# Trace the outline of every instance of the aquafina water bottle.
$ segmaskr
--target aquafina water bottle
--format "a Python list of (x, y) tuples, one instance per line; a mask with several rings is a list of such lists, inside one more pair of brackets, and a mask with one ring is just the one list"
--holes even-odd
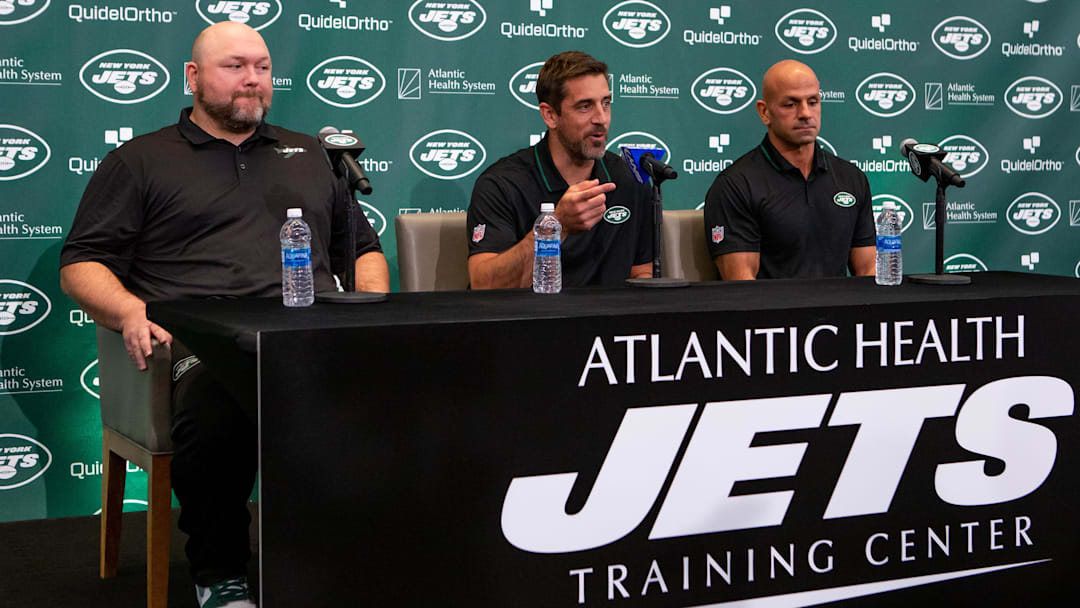
[(876, 271), (875, 280), (878, 285), (899, 285), (902, 281), (902, 264), (901, 241), (902, 224), (897, 209), (897, 205), (891, 201), (885, 202), (876, 222), (877, 235), (876, 240)]
[(290, 307), (310, 306), (314, 300), (314, 290), (311, 260), (311, 234), (309, 226), (302, 218), (302, 208), (289, 208), (287, 212), (287, 220), (281, 228), (280, 237), (282, 256), (282, 292), (284, 305)]
[(553, 294), (561, 292), (562, 283), (561, 260), (561, 224), (554, 215), (554, 203), (541, 203), (541, 213), (534, 224), (533, 230), (535, 242), (535, 250), (533, 272), (533, 290), (536, 293)]

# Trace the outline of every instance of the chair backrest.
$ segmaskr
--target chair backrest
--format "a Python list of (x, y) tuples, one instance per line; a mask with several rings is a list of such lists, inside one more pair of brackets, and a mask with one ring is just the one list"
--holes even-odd
[(426, 213), (397, 215), (395, 219), (399, 270), (400, 288), (402, 292), (458, 290), (466, 289), (469, 283), (468, 266), (468, 244), (466, 232), (466, 212), (453, 213)]
[(171, 355), (169, 347), (154, 341), (152, 355), (148, 360), (148, 370), (139, 371), (128, 357), (121, 333), (97, 325), (99, 390), (102, 424), (155, 454), (170, 453), (173, 449), (170, 431), (171, 378)]
[(664, 210), (662, 230), (662, 274), (666, 277), (679, 278), (695, 281), (708, 281), (718, 279), (717, 271), (708, 251), (705, 236), (703, 210)]

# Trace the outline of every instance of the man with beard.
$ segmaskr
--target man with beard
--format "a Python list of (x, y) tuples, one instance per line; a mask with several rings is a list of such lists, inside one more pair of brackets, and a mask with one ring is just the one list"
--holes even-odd
[(583, 52), (569, 51), (550, 57), (541, 69), (535, 86), (541, 114), (549, 132), (535, 145), (503, 158), (484, 171), (475, 183), (468, 212), (467, 227), (470, 240), (469, 274), (472, 288), (510, 288), (531, 286), (535, 243), (532, 230), (542, 202), (557, 202), (554, 213), (562, 225), (564, 239), (561, 249), (564, 286), (619, 285), (627, 278), (650, 277), (653, 258), (651, 196), (648, 187), (638, 184), (620, 156), (605, 150), (611, 117), (611, 95), (606, 65)]
[(723, 280), (836, 277), (873, 274), (875, 269), (875, 230), (869, 181), (860, 169), (823, 149), (816, 139), (821, 125), (820, 84), (811, 68), (795, 60), (784, 60), (770, 67), (762, 81), (762, 98), (755, 105), (768, 132), (759, 146), (747, 153), (718, 175), (706, 196), (704, 212), (706, 243)]
[[(257, 465), (255, 412), (236, 402), (195, 357), (161, 327), (146, 319), (147, 300), (228, 296), (281, 296), (281, 261), (278, 234), (289, 207), (301, 207), (312, 230), (311, 257), (316, 291), (334, 290), (334, 277), (353, 267), (358, 290), (389, 291), (388, 270), (376, 236), (366, 220), (346, 226), (345, 209), (354, 201), (346, 185), (334, 177), (314, 138), (267, 124), (264, 120), (272, 102), (271, 59), (262, 37), (249, 26), (227, 21), (208, 27), (196, 38), (185, 71), (195, 103), (181, 112), (178, 124), (133, 139), (106, 156), (88, 184), (60, 257), (61, 288), (100, 324), (121, 332), (131, 360), (142, 370), (154, 339), (173, 347), (172, 484), (182, 509), (179, 526), (189, 537), (186, 550), (201, 607), (251, 607), (246, 580), (249, 550), (247, 501), (253, 487)], [(355, 249), (349, 252), (349, 230), (355, 234)]]

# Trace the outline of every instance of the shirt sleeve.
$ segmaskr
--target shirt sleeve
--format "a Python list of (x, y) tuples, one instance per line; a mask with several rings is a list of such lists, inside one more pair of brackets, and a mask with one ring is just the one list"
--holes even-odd
[(752, 198), (744, 180), (732, 177), (726, 173), (720, 173), (706, 195), (704, 211), (705, 235), (710, 255), (714, 258), (724, 254), (736, 252), (756, 252), (760, 250), (760, 229), (756, 214), (751, 206)]
[(852, 240), (852, 247), (872, 246), (876, 244), (876, 229), (872, 209), (872, 193), (867, 178), (865, 174), (861, 174), (862, 182), (862, 191), (858, 201), (859, 209), (855, 229)]
[(474, 186), (467, 214), (466, 225), (470, 256), (479, 253), (500, 253), (511, 248), (523, 239), (527, 235), (518, 233), (521, 220), (517, 217), (511, 199), (517, 193), (512, 191), (500, 180), (485, 174), (479, 177)]
[(60, 266), (91, 261), (103, 264), (123, 283), (128, 275), (144, 219), (145, 211), (138, 181), (128, 166), (114, 153), (109, 153), (91, 177), (81, 199), (70, 230), (60, 255)]
[[(343, 178), (336, 178), (334, 189), (336, 199), (334, 207), (330, 257), (332, 261), (332, 273), (342, 277), (353, 262), (366, 253), (382, 251), (379, 237)], [(347, 212), (352, 205), (352, 227), (355, 247), (352, 256), (348, 256)]]

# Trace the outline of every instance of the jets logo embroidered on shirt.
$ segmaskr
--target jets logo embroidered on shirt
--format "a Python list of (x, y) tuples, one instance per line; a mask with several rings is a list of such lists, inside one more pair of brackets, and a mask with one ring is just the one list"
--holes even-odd
[(279, 148), (275, 147), (274, 149), (278, 154), (282, 155), (284, 159), (288, 159), (298, 153), (305, 153), (306, 149), (302, 147), (296, 147), (284, 146), (286, 147)]

